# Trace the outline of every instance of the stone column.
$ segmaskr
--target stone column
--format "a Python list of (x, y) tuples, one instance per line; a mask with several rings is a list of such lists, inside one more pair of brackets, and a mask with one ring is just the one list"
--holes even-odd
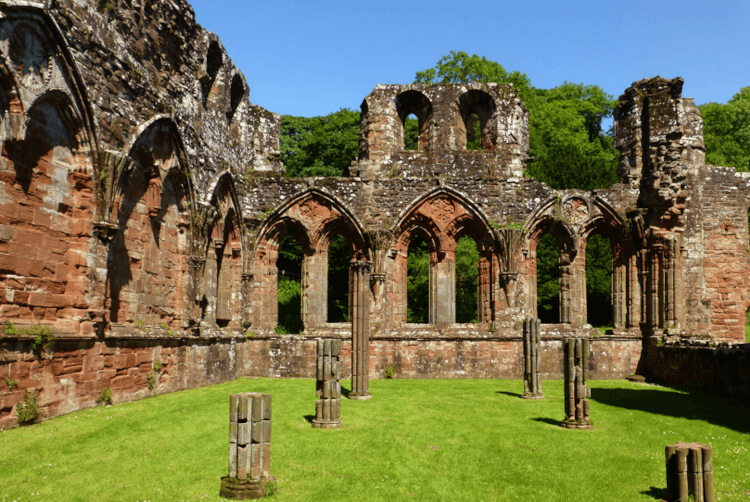
[(560, 301), (559, 310), (559, 323), (571, 323), (571, 276), (572, 276), (570, 264), (562, 264), (559, 266), (560, 274), (560, 286), (559, 297)]
[(713, 481), (712, 462), (712, 445), (703, 445), (696, 443), (687, 443), (679, 442), (665, 447), (667, 487), (670, 501), (687, 501), (692, 494), (694, 502), (715, 502)]
[(370, 274), (372, 262), (359, 260), (350, 262), (352, 273), (352, 369), (352, 386), (349, 399), (365, 400), (370, 398), (369, 389), (369, 315), (370, 293)]
[(589, 415), (589, 405), (590, 389), (586, 384), (586, 367), (589, 351), (589, 339), (567, 338), (563, 340), (564, 350), (565, 401), (565, 413), (566, 417), (563, 423), (563, 427), (574, 429), (589, 429), (593, 428)]
[(525, 371), (524, 372), (524, 398), (529, 399), (540, 399), (544, 397), (542, 391), (540, 367), (541, 366), (540, 345), (540, 331), (541, 321), (537, 318), (526, 318), (523, 324), (524, 352)]
[(270, 449), (271, 427), (271, 395), (259, 393), (242, 393), (230, 395), (229, 459), (229, 475), (222, 479), (220, 495), (227, 498), (246, 499), (264, 497), (265, 487), (270, 478)]
[(340, 416), (340, 405), (341, 389), (340, 385), (341, 365), (340, 360), (341, 340), (327, 340), (317, 339), (316, 387), (316, 413), (312, 423), (312, 427), (328, 429), (340, 427), (342, 423)]

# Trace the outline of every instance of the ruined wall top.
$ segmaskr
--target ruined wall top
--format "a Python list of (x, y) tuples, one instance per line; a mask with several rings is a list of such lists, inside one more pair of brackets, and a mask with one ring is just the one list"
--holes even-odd
[(639, 207), (663, 208), (670, 206), (676, 210), (675, 214), (684, 208), (688, 176), (691, 172), (697, 174), (697, 170), (705, 164), (705, 146), (703, 138), (703, 124), (700, 112), (692, 98), (682, 98), (682, 87), (684, 82), (683, 78), (667, 79), (658, 76), (633, 83), (619, 98), (619, 103), (614, 112), (615, 145), (620, 151), (620, 165), (618, 171), (624, 182), (640, 189)]
[[(431, 176), (442, 174), (452, 176), (479, 175), (519, 177), (523, 175), (529, 149), (528, 128), (529, 111), (517, 96), (518, 92), (511, 84), (483, 83), (441, 85), (422, 84), (400, 85), (380, 85), (362, 102), (361, 113), (359, 162), (352, 173), (362, 177)], [(412, 114), (417, 117), (419, 124), (418, 150), (404, 150), (404, 124), (407, 117)], [(481, 150), (467, 152), (467, 132), (478, 119), (481, 130)]]

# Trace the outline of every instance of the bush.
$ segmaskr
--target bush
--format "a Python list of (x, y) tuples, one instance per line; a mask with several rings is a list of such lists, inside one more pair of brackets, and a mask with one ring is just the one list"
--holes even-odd
[(97, 404), (102, 404), (111, 405), (113, 402), (113, 395), (112, 391), (110, 387), (104, 387), (101, 391), (99, 395), (96, 399)]
[(395, 375), (397, 370), (396, 367), (392, 366), (386, 366), (383, 371), (383, 374), (386, 379), (392, 379)]
[(39, 409), (38, 400), (39, 390), (31, 390), (33, 391), (26, 390), (22, 402), (19, 402), (16, 407), (18, 420), (20, 424), (30, 424), (36, 422), (39, 417)]

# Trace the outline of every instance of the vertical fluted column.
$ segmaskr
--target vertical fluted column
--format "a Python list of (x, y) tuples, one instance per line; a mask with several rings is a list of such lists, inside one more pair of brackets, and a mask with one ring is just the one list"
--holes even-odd
[(524, 393), (523, 397), (527, 399), (540, 399), (544, 397), (542, 391), (540, 365), (541, 367), (540, 344), (540, 329), (541, 323), (540, 319), (532, 318), (528, 318), (524, 320), (523, 328), (524, 346), (524, 360), (525, 364), (524, 379)]
[(349, 399), (365, 400), (370, 398), (369, 389), (369, 335), (370, 277), (372, 262), (360, 260), (351, 261), (353, 287), (352, 288), (352, 386)]
[(340, 416), (340, 400), (341, 392), (340, 383), (341, 365), (340, 360), (341, 340), (329, 340), (317, 339), (316, 389), (316, 415), (312, 422), (312, 427), (328, 429), (341, 427), (342, 422)]
[(715, 502), (712, 462), (712, 445), (702, 445), (698, 443), (687, 443), (679, 442), (665, 447), (667, 488), (669, 493), (669, 501), (684, 501), (693, 500), (697, 502)]
[(584, 429), (589, 429), (593, 427), (589, 415), (589, 404), (590, 390), (586, 384), (586, 368), (589, 351), (589, 339), (568, 338), (563, 340), (564, 350), (565, 402), (565, 419), (562, 425), (567, 428)]
[(229, 460), (229, 475), (222, 479), (220, 495), (227, 498), (244, 499), (256, 499), (265, 496), (265, 486), (270, 478), (271, 400), (271, 395), (259, 393), (242, 393), (230, 395)]

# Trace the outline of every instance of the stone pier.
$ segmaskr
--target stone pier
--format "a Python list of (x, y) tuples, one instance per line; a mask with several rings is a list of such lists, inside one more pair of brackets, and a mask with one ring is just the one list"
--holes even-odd
[(524, 320), (523, 330), (524, 346), (524, 393), (523, 397), (527, 399), (542, 399), (544, 396), (542, 391), (541, 376), (540, 334), (541, 320), (537, 318), (528, 318)]
[(564, 348), (565, 405), (565, 419), (563, 423), (563, 427), (574, 429), (589, 429), (593, 428), (589, 415), (589, 405), (590, 389), (586, 384), (586, 368), (590, 347), (589, 340), (585, 338), (568, 338), (563, 340)]
[(372, 262), (359, 260), (350, 262), (352, 270), (352, 296), (351, 300), (352, 308), (352, 387), (348, 399), (363, 400), (370, 399), (368, 374), (369, 368), (369, 339), (370, 335), (369, 324), (370, 286), (370, 275)]
[(713, 480), (712, 457), (712, 445), (703, 445), (696, 443), (687, 443), (679, 442), (665, 447), (667, 487), (669, 492), (669, 501), (682, 501), (693, 500), (697, 502), (715, 502)]
[(341, 347), (341, 340), (327, 340), (317, 339), (316, 387), (316, 413), (312, 423), (313, 428), (339, 428), (342, 423), (340, 416), (340, 405), (341, 389), (340, 385), (341, 365), (340, 359)]
[(220, 494), (222, 497), (238, 499), (256, 499), (265, 496), (265, 486), (270, 478), (271, 405), (271, 395), (259, 393), (242, 393), (230, 395), (229, 459), (229, 475), (222, 479)]

